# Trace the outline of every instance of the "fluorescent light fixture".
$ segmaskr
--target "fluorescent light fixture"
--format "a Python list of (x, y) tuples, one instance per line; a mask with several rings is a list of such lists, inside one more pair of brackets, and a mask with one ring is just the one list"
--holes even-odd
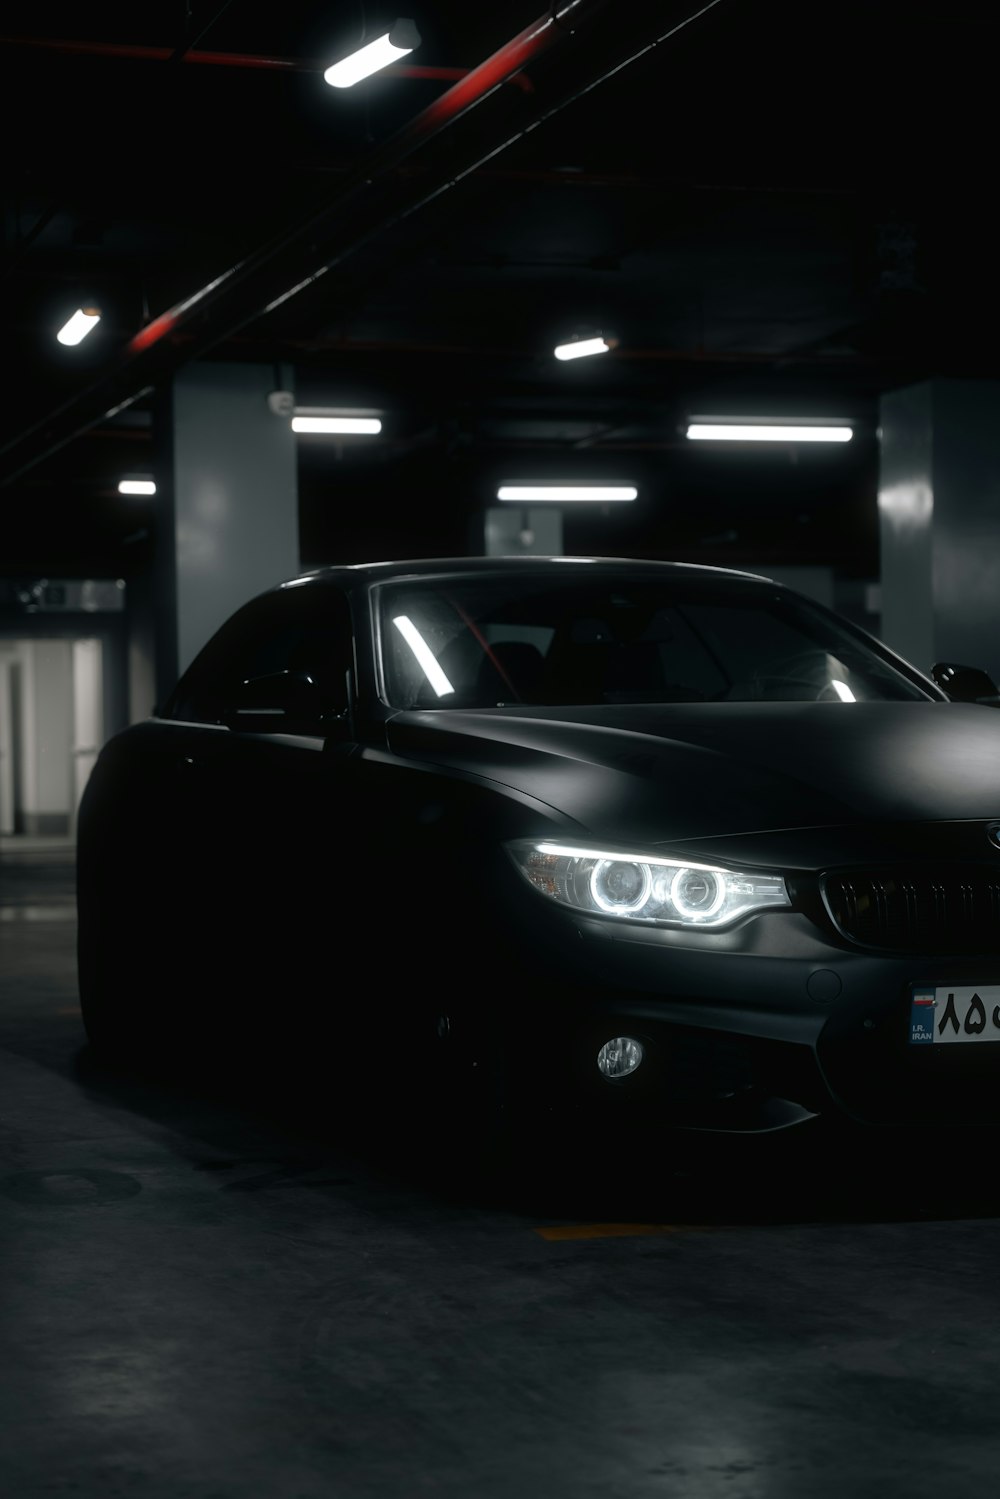
[(119, 482), (118, 491), (121, 495), (140, 496), (151, 496), (156, 494), (156, 483), (150, 479), (124, 479)]
[(312, 415), (298, 414), (292, 417), (291, 425), (294, 432), (303, 434), (350, 435), (377, 435), (383, 429), (380, 418), (354, 415)]
[(851, 440), (854, 430), (848, 425), (809, 425), (719, 422), (698, 422), (687, 425), (686, 437), (692, 440), (706, 440), (780, 442), (845, 443)]
[(612, 345), (601, 336), (597, 336), (587, 339), (576, 340), (556, 346), (553, 352), (557, 359), (565, 361), (594, 355), (609, 351)]
[(81, 342), (100, 320), (101, 314), (95, 307), (88, 307), (75, 310), (72, 316), (58, 332), (56, 336), (59, 342), (67, 346), (75, 346)]
[(838, 698), (844, 702), (856, 702), (856, 698), (849, 686), (843, 682), (837, 679), (831, 679), (830, 684), (836, 693)]
[(406, 615), (393, 618), (393, 623), (410, 648), (426, 678), (439, 698), (452, 693), (454, 688), (441, 668), (429, 647), (417, 628)]
[(616, 501), (634, 501), (637, 497), (637, 488), (629, 485), (522, 484), (518, 485), (506, 484), (498, 488), (497, 497), (500, 501), (518, 503), (542, 501), (568, 502), (585, 501), (607, 502)]
[(327, 84), (339, 88), (348, 88), (413, 51), (420, 43), (420, 35), (413, 21), (408, 19), (398, 19), (390, 30), (327, 69), (323, 75)]

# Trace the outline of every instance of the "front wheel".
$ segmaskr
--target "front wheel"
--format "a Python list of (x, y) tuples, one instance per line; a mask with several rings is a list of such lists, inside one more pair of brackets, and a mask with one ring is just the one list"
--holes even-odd
[(126, 932), (120, 931), (113, 937), (106, 923), (96, 913), (80, 910), (77, 943), (78, 985), (83, 1024), (91, 1047), (103, 1056), (119, 1058), (131, 1057), (144, 1051), (149, 1039), (149, 1028), (141, 1021), (144, 1001), (136, 954)]

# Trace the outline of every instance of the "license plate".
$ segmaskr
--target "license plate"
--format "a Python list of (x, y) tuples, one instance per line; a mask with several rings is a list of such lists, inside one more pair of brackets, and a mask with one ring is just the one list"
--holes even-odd
[(980, 986), (940, 986), (915, 986), (912, 991), (910, 1017), (910, 1043), (920, 1045), (986, 1042), (1000, 1042), (1000, 985)]

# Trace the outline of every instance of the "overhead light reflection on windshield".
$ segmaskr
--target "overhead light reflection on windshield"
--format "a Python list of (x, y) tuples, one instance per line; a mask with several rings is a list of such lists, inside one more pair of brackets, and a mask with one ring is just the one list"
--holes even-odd
[(844, 682), (832, 678), (830, 684), (836, 693), (839, 699), (844, 702), (856, 702), (857, 700), (851, 689)]
[(431, 650), (417, 628), (407, 616), (398, 616), (393, 619), (393, 623), (409, 646), (422, 671), (438, 697), (452, 693), (454, 688), (435, 658)]

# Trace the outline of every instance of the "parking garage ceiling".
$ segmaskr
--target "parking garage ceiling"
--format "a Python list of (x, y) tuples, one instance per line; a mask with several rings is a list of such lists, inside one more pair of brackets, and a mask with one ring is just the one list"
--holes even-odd
[[(781, 0), (564, 5), (543, 46), (505, 47), (545, 26), (545, 4), (406, 0), (422, 42), (404, 61), (348, 91), (326, 87), (323, 68), (396, 19), (397, 11), (359, 0), (154, 0), (8, 12), (0, 39), (4, 152), (5, 393), (0, 430), (5, 569), (46, 566), (125, 574), (149, 544), (153, 523), (116, 494), (119, 476), (152, 467), (155, 390), (188, 358), (269, 362), (302, 404), (368, 407), (385, 413), (379, 440), (301, 446), (302, 535), (305, 561), (349, 560), (391, 549), (463, 550), (469, 518), (506, 477), (588, 475), (638, 481), (646, 500), (606, 538), (598, 515), (577, 524), (584, 548), (714, 560), (835, 561), (871, 572), (875, 549), (874, 482), (879, 393), (935, 374), (993, 378), (997, 301), (990, 246), (987, 10), (962, 3), (942, 13), (889, 0), (817, 7)], [(691, 453), (682, 432), (692, 414), (846, 418), (857, 430), (850, 453)], [(599, 329), (617, 340), (609, 355), (564, 365), (551, 356), (555, 343)], [(77, 306), (99, 306), (101, 325), (74, 349), (54, 337)], [(491, 92), (475, 69), (496, 58)]]

